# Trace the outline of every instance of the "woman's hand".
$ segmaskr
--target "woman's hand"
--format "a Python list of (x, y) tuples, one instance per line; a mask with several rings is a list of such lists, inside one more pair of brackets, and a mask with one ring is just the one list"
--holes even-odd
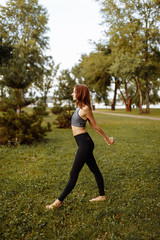
[(113, 137), (109, 137), (106, 141), (108, 145), (114, 144), (114, 138)]

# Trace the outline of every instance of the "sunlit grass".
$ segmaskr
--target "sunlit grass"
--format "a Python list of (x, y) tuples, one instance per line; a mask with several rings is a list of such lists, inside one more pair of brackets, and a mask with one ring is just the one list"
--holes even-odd
[[(74, 239), (80, 240), (83, 239), (95, 240), (99, 239), (118, 240), (158, 240), (160, 235), (159, 228), (159, 190), (158, 186), (159, 182), (160, 138), (160, 126), (159, 121), (154, 121), (143, 119), (123, 118), (99, 114), (95, 114), (96, 119), (99, 124), (109, 136), (115, 137), (115, 145), (109, 147), (104, 140), (87, 125), (88, 130), (95, 143), (95, 147), (94, 154), (99, 167), (103, 175), (105, 184), (105, 189), (107, 200), (103, 202), (95, 203), (90, 203), (89, 199), (98, 194), (97, 188), (94, 177), (86, 166), (81, 171), (76, 187), (72, 192), (65, 200), (61, 208), (55, 209), (51, 211), (45, 210), (45, 205), (52, 203), (60, 194), (67, 183), (77, 147), (70, 129), (57, 129), (52, 125), (53, 131), (49, 133), (45, 139), (39, 143), (35, 143), (29, 146), (23, 145), (16, 148), (0, 147), (0, 153), (1, 181), (1, 204), (0, 219), (1, 223), (0, 234), (1, 239), (45, 240)], [(44, 119), (52, 123), (55, 118), (52, 114)]]

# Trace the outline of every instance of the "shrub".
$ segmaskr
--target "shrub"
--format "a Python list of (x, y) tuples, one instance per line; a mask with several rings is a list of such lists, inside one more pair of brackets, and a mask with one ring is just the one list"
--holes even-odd
[(51, 127), (51, 123), (47, 122), (47, 132), (51, 132), (52, 131)]
[(69, 111), (70, 113), (70, 111), (75, 109), (75, 107), (69, 106), (63, 106), (63, 107), (60, 105), (55, 105), (51, 110), (52, 113), (56, 115), (62, 113), (64, 111)]
[(69, 111), (69, 112), (76, 109), (75, 108), (74, 106), (64, 106), (64, 110)]
[(53, 124), (57, 125), (58, 128), (71, 128), (71, 119), (72, 115), (71, 111), (70, 113), (66, 111), (63, 112), (59, 114), (58, 115), (56, 119), (53, 123)]
[(3, 115), (0, 119), (0, 144), (7, 144), (8, 142), (13, 145), (15, 145), (25, 143), (31, 143), (35, 140), (39, 140), (45, 136), (46, 136), (46, 132), (51, 131), (49, 122), (47, 127), (43, 127), (41, 126), (42, 122), (42, 117), (40, 117), (34, 114), (30, 115), (26, 113), (22, 113), (20, 117), (19, 118), (17, 114), (14, 110), (10, 109), (5, 113), (3, 113)]
[(16, 112), (17, 107), (13, 102), (7, 99), (5, 99), (3, 103), (1, 101), (0, 106), (0, 111), (5, 112), (9, 109), (14, 109)]
[(61, 113), (64, 109), (64, 108), (60, 106), (62, 105), (55, 105), (52, 109), (51, 107), (51, 112), (56, 115)]
[(48, 116), (49, 112), (46, 111), (46, 107), (44, 103), (41, 101), (39, 102), (38, 102), (36, 107), (33, 108), (33, 113), (36, 115), (44, 116)]
[(0, 111), (5, 111), (6, 109), (6, 108), (5, 104), (0, 102)]

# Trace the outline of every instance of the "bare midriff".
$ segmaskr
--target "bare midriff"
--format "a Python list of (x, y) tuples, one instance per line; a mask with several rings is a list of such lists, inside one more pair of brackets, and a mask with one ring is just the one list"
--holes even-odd
[(73, 136), (74, 136), (85, 133), (87, 132), (85, 128), (86, 127), (78, 127), (72, 126), (72, 130)]

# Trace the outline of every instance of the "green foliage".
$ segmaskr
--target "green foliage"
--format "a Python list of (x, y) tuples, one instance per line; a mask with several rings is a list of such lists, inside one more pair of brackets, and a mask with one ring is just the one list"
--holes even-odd
[(60, 72), (62, 73), (61, 74), (58, 78), (58, 86), (57, 84), (58, 89), (54, 91), (54, 99), (57, 104), (57, 100), (60, 104), (62, 104), (64, 100), (66, 105), (66, 101), (68, 106), (71, 109), (73, 105), (72, 98), (71, 93), (72, 95), (74, 85), (76, 84), (75, 80), (72, 76), (70, 71), (68, 70), (64, 70)]
[(33, 141), (42, 139), (50, 129), (50, 124), (46, 127), (41, 126), (42, 124), (42, 118), (34, 114), (30, 115), (26, 113), (22, 113), (20, 117), (18, 117), (18, 115), (15, 111), (10, 109), (0, 117), (0, 136), (1, 136), (0, 140), (0, 144), (9, 144), (14, 145), (28, 143), (32, 143)]
[(71, 112), (69, 112), (65, 110), (65, 112), (63, 109), (63, 112), (59, 113), (55, 121), (54, 122), (55, 125), (59, 128), (71, 128), (71, 118), (73, 113)]
[[(1, 191), (0, 198), (0, 235), (1, 239), (10, 240), (31, 240), (35, 239), (40, 240), (58, 240), (62, 239), (69, 240), (75, 239), (80, 240), (96, 240), (100, 239), (113, 240), (158, 240), (160, 235), (159, 222), (159, 172), (160, 168), (159, 163), (160, 150), (159, 145), (159, 134), (160, 128), (159, 121), (155, 121), (102, 115), (103, 114), (94, 114), (98, 123), (107, 134), (115, 137), (115, 145), (109, 147), (100, 136), (87, 126), (89, 133), (94, 141), (95, 145), (94, 154), (98, 165), (103, 175), (107, 200), (103, 202), (90, 203), (89, 199), (98, 194), (97, 186), (93, 175), (85, 164), (80, 174), (76, 186), (66, 199), (61, 207), (50, 211), (45, 209), (45, 206), (52, 203), (62, 192), (69, 178), (69, 173), (73, 163), (77, 145), (73, 137), (70, 129), (60, 129), (54, 128), (54, 131), (49, 133), (46, 138), (38, 144), (34, 143), (30, 146), (26, 145), (22, 145), (16, 148), (11, 148), (4, 146), (0, 148), (0, 164), (1, 176), (0, 187)], [(52, 122), (55, 116), (50, 114), (45, 120)]]
[(67, 106), (67, 105), (62, 107), (60, 104), (59, 104), (55, 105), (55, 106), (51, 108), (51, 112), (56, 115), (62, 113), (64, 111), (69, 111), (70, 113), (70, 111), (75, 109), (75, 107)]
[(111, 83), (111, 76), (108, 69), (111, 63), (110, 58), (106, 55), (100, 52), (96, 52), (96, 53), (93, 52), (88, 55), (83, 55), (79, 64), (72, 69), (73, 73), (80, 81), (83, 77), (84, 82), (90, 87), (92, 91), (96, 93), (96, 99), (98, 103), (102, 100), (103, 100), (107, 106), (108, 102), (108, 93), (109, 87)]
[[(46, 47), (48, 43), (48, 39), (45, 35), (48, 30), (47, 24), (48, 22), (48, 18), (46, 9), (39, 5), (37, 0), (32, 1), (20, 0), (8, 0), (6, 6), (1, 6), (0, 11), (1, 9), (1, 14), (0, 18), (2, 25), (2, 39), (9, 42), (13, 45), (17, 47), (23, 48), (24, 52), (27, 53), (27, 56), (33, 53), (34, 51), (34, 55)], [(27, 49), (24, 48), (27, 46)]]
[(12, 99), (4, 98), (2, 103), (1, 101), (0, 104), (0, 111), (5, 112), (9, 109), (12, 109), (16, 111), (17, 107), (17, 105), (15, 105), (15, 103), (10, 100)]
[[(109, 0), (103, 0), (105, 1), (97, 0), (102, 3), (101, 11), (103, 15), (103, 23), (107, 25), (106, 36), (108, 41), (107, 45), (111, 48), (112, 63), (110, 69), (112, 75), (113, 73), (116, 77), (121, 79), (122, 83), (129, 81), (140, 83), (138, 85), (138, 89), (140, 96), (140, 108), (142, 105), (142, 90), (144, 89), (145, 93), (146, 109), (146, 113), (149, 113), (149, 97), (151, 85), (157, 83), (159, 77), (160, 71), (159, 72), (160, 66), (159, 35), (160, 34), (159, 21), (160, 20), (159, 13), (159, 2), (150, 0), (149, 1), (133, 0), (134, 1), (126, 0), (117, 0), (113, 1)], [(140, 88), (143, 83), (145, 87)], [(129, 94), (130, 93), (126, 93), (127, 99)], [(131, 100), (133, 99), (134, 95), (132, 95)], [(158, 92), (158, 89), (155, 90)]]
[(27, 66), (28, 62), (27, 63), (27, 58), (23, 57), (19, 57), (20, 53), (19, 51), (20, 50), (16, 51), (15, 50), (13, 58), (10, 60), (9, 65), (4, 67), (2, 72), (3, 78), (3, 82), (5, 85), (6, 86), (13, 88), (20, 89), (24, 89), (30, 85), (33, 80), (32, 77), (32, 69), (31, 72)]
[(56, 115), (61, 113), (62, 111), (63, 113), (64, 108), (59, 104), (55, 105), (55, 106), (51, 108), (51, 112)]
[[(58, 88), (54, 93), (54, 97), (55, 103), (61, 103), (59, 104), (55, 104), (55, 106), (51, 109), (52, 113), (57, 115), (57, 117), (55, 121), (52, 123), (54, 124), (59, 128), (71, 128), (71, 122), (72, 112), (71, 112), (74, 107), (71, 94), (72, 94), (74, 85), (76, 84), (75, 80), (72, 76), (70, 71), (68, 70), (64, 70), (60, 72), (62, 73), (61, 74), (58, 79)], [(66, 105), (62, 107), (63, 102), (65, 102)]]
[(14, 89), (10, 89), (9, 92), (9, 97), (3, 97), (3, 100), (1, 104), (0, 105), (3, 107), (1, 108), (0, 109), (4, 110), (2, 111), (7, 111), (9, 109), (14, 109), (15, 111), (19, 108), (21, 108), (29, 105), (30, 104), (35, 102), (36, 100), (31, 97), (27, 98), (25, 98), (25, 94), (22, 90)]
[(35, 82), (35, 86), (38, 91), (40, 91), (43, 100), (46, 105), (47, 103), (47, 96), (50, 90), (53, 86), (53, 83), (56, 78), (57, 72), (59, 68), (59, 65), (55, 65), (55, 64), (51, 57), (47, 57), (49, 58), (46, 58), (46, 65), (43, 70), (43, 74), (42, 74), (41, 78), (37, 78)]
[(0, 38), (0, 66), (2, 66), (4, 64), (8, 64), (9, 59), (13, 58), (12, 57), (12, 53), (10, 52), (12, 52), (12, 48), (7, 46), (6, 44), (6, 46), (2, 46), (1, 43), (2, 38), (1, 40)]
[(8, 0), (5, 7), (0, 6), (1, 14), (0, 13), (1, 29), (1, 40), (2, 48), (7, 47), (12, 50), (11, 53), (12, 57), (7, 60), (7, 64), (2, 64), (1, 70), (1, 74), (3, 77), (2, 81), (4, 85), (15, 90), (16, 92), (14, 100), (20, 113), (22, 105), (25, 106), (27, 105), (24, 94), (32, 84), (44, 74), (44, 64), (47, 57), (45, 57), (43, 52), (48, 46), (48, 37), (46, 37), (46, 33), (48, 30), (47, 24), (48, 22), (48, 17), (46, 9), (39, 5), (37, 0), (32, 1), (22, 0)]
[(46, 106), (43, 101), (39, 101), (37, 104), (37, 106), (33, 108), (33, 112), (35, 115), (46, 116), (50, 113), (47, 111), (46, 110)]

